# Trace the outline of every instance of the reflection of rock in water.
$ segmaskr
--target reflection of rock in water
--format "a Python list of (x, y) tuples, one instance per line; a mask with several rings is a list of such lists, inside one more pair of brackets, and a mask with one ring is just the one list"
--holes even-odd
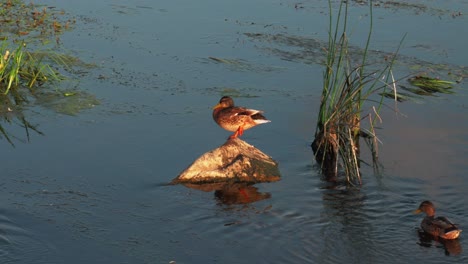
[(431, 246), (443, 248), (446, 255), (459, 255), (462, 251), (462, 247), (458, 239), (449, 240), (445, 240), (440, 238), (435, 237), (429, 234), (418, 228), (419, 241), (418, 245), (425, 247), (433, 247)]
[(226, 185), (221, 189), (215, 191), (215, 196), (221, 203), (230, 205), (233, 204), (244, 204), (251, 203), (262, 200), (270, 198), (272, 196), (268, 193), (260, 193), (256, 187), (242, 184), (233, 184), (231, 185)]
[(224, 183), (254, 183), (279, 181), (280, 175), (277, 163), (270, 157), (253, 146), (238, 138), (228, 140), (221, 146), (202, 155), (196, 160), (176, 178), (171, 183), (176, 184), (180, 183), (187, 184)]

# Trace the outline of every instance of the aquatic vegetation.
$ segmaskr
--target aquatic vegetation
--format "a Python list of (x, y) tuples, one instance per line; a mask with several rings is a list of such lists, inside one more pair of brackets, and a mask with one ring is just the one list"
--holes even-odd
[(454, 82), (450, 81), (442, 80), (425, 76), (415, 76), (408, 79), (408, 80), (410, 84), (417, 87), (421, 90), (428, 93), (446, 93), (448, 94), (453, 93), (451, 90), (453, 87)]
[(83, 91), (75, 90), (66, 90), (62, 91), (42, 91), (36, 95), (36, 99), (35, 103), (39, 105), (53, 110), (58, 113), (69, 115), (76, 115), (85, 109), (89, 109), (95, 106), (100, 104), (100, 101), (93, 95)]
[(20, 44), (17, 48), (10, 52), (8, 44), (5, 40), (0, 48), (0, 54), (3, 54), (0, 59), (0, 91), (5, 95), (7, 95), (11, 89), (16, 89), (22, 86), (27, 87), (31, 89), (36, 86), (41, 84), (46, 81), (51, 80), (58, 80), (60, 79), (58, 75), (49, 65), (45, 64), (38, 60), (28, 52), (24, 50), (26, 46), (24, 43)]
[(255, 98), (260, 96), (255, 93), (253, 93), (246, 91), (244, 91), (244, 92), (238, 89), (225, 87), (223, 88), (218, 89), (221, 96), (227, 96), (239, 98)]
[[(83, 69), (95, 68), (95, 65), (85, 63), (75, 57), (39, 47), (49, 44), (51, 39), (56, 39), (55, 43), (59, 45), (59, 36), (73, 23), (71, 19), (66, 20), (64, 11), (57, 11), (52, 7), (39, 6), (31, 3), (26, 5), (23, 1), (1, 1), (0, 19), (2, 23), (0, 27), (0, 37), (3, 41), (0, 47), (0, 118), (4, 124), (18, 124), (24, 128), (28, 141), (30, 130), (42, 134), (35, 126), (28, 122), (23, 109), (32, 102), (37, 104), (44, 103), (44, 106), (51, 108), (58, 112), (72, 115), (83, 109), (92, 107), (98, 104), (97, 100), (92, 96), (86, 93), (78, 91), (71, 92), (67, 91), (60, 91), (59, 84), (68, 79), (64, 73), (76, 73), (76, 68)], [(9, 143), (13, 145), (12, 138), (18, 136), (9, 134), (6, 128), (0, 124), (0, 135), (7, 139)]]
[[(326, 51), (324, 79), (320, 108), (314, 140), (312, 146), (315, 156), (325, 176), (334, 178), (338, 175), (341, 167), (349, 184), (361, 183), (360, 160), (360, 138), (365, 141), (372, 155), (372, 163), (376, 172), (378, 168), (378, 139), (375, 133), (375, 125), (377, 121), (381, 122), (379, 113), (384, 103), (384, 98), (391, 98), (396, 102), (411, 100), (415, 101), (423, 95), (433, 95), (437, 93), (452, 93), (452, 86), (454, 82), (418, 75), (408, 78), (408, 83), (413, 87), (406, 87), (397, 83), (393, 76), (392, 69), (395, 64), (402, 62), (411, 65), (406, 60), (395, 60), (402, 42), (395, 53), (389, 53), (382, 57), (383, 61), (376, 61), (376, 53), (369, 50), (369, 45), (372, 32), (372, 11), (373, 3), (369, 0), (369, 12), (370, 26), (366, 46), (362, 49), (348, 45), (347, 27), (348, 11), (348, 2), (341, 2), (338, 11), (337, 18), (333, 22), (332, 15), (331, 1), (329, 1), (330, 19), (330, 25), (328, 45), (322, 49)], [(444, 69), (443, 65), (430, 64), (426, 66), (435, 66), (439, 69)], [(369, 128), (362, 128), (363, 120), (368, 124)], [(314, 41), (312, 46), (321, 46), (320, 42)], [(380, 95), (380, 99), (370, 98), (374, 94)], [(416, 60), (412, 60), (412, 64), (422, 64)], [(369, 107), (369, 110), (364, 111), (363, 106)], [(443, 70), (447, 71), (448, 66)]]
[(88, 69), (97, 68), (96, 64), (92, 63), (87, 63), (83, 61), (78, 57), (67, 54), (54, 52), (53, 50), (36, 50), (33, 52), (31, 52), (31, 56), (35, 57), (38, 60), (40, 60), (44, 63), (55, 64), (65, 66), (67, 70), (72, 67), (86, 68)]
[(413, 87), (409, 87), (402, 85), (397, 86), (402, 90), (408, 91), (409, 93), (399, 91), (383, 92), (379, 94), (386, 97), (395, 99), (400, 102), (406, 101), (411, 100), (409, 101), (419, 102), (422, 97), (420, 96), (435, 96), (436, 93), (453, 94), (452, 88), (455, 82), (444, 80), (419, 75), (408, 78), (409, 85), (415, 86)]
[(279, 70), (281, 68), (264, 65), (254, 64), (250, 62), (240, 59), (231, 59), (212, 57), (208, 57), (209, 60), (216, 63), (223, 64), (229, 67), (233, 70), (238, 71), (260, 72), (271, 72)]
[(424, 13), (433, 15), (438, 16), (446, 15), (450, 15), (454, 12), (453, 11), (434, 7), (432, 7), (426, 4), (420, 3), (415, 3), (407, 1), (389, 1), (386, 0), (382, 1), (375, 1), (375, 2), (374, 6), (379, 7), (381, 7), (391, 9), (397, 11), (404, 10), (413, 11), (416, 15)]
[[(289, 35), (281, 33), (275, 34), (251, 33), (244, 33), (245, 36), (254, 41), (272, 44), (276, 46), (261, 47), (257, 47), (268, 53), (279, 57), (284, 60), (309, 64), (324, 65), (327, 59), (326, 54), (322, 51), (328, 49), (328, 42), (312, 38), (294, 35)], [(395, 59), (394, 63), (404, 72), (409, 72), (409, 75), (420, 75), (425, 72), (440, 76), (445, 76), (457, 82), (461, 81), (468, 76), (468, 71), (467, 67), (453, 64), (436, 63), (411, 56), (406, 56), (400, 53), (396, 59), (394, 53), (378, 50), (366, 49), (366, 55), (367, 67), (376, 70), (383, 68), (391, 59)], [(357, 61), (363, 56), (364, 48), (348, 44), (347, 49), (352, 61)]]
[(417, 101), (417, 100), (419, 97), (415, 95), (408, 93), (402, 92), (398, 92), (396, 93), (392, 91), (393, 92), (382, 92), (378, 94), (381, 95), (387, 98), (394, 99), (398, 101), (398, 102), (411, 101)]
[[(368, 51), (372, 30), (372, 2), (369, 3), (370, 9), (370, 27), (366, 45), (360, 57), (360, 61), (356, 61), (350, 54), (347, 34), (348, 2), (341, 2), (338, 10), (337, 19), (333, 21), (331, 0), (329, 2), (330, 19), (329, 42), (326, 52), (325, 70), (323, 76), (323, 85), (320, 108), (314, 140), (312, 146), (316, 160), (320, 164), (323, 174), (328, 177), (337, 177), (339, 165), (343, 168), (348, 183), (353, 184), (361, 181), (360, 162), (360, 137), (365, 138), (371, 151), (374, 165), (377, 165), (377, 138), (375, 134), (374, 124), (379, 117), (379, 112), (383, 103), (383, 95), (380, 100), (375, 101), (378, 105), (370, 107), (369, 113), (364, 113), (363, 108), (365, 102), (369, 100), (370, 96), (380, 91), (385, 93), (387, 89), (397, 89), (393, 78), (392, 69), (395, 59), (395, 55), (389, 58), (386, 66), (382, 69), (368, 72), (367, 67)], [(369, 118), (369, 128), (362, 128), (361, 124), (364, 118)]]
[[(35, 127), (28, 122), (21, 110), (23, 105), (29, 101), (27, 95), (22, 90), (29, 90), (32, 94), (35, 88), (41, 86), (44, 82), (49, 81), (58, 80), (59, 78), (55, 71), (51, 69), (48, 65), (43, 64), (39, 61), (35, 60), (31, 54), (24, 50), (26, 45), (22, 42), (18, 47), (10, 52), (8, 44), (5, 40), (0, 48), (0, 102), (1, 106), (0, 116), (6, 123), (11, 124), (14, 119), (19, 120), (21, 125), (25, 128), (26, 134), (29, 140), (29, 130), (38, 131)], [(13, 144), (11, 138), (4, 127), (0, 124), (0, 134), (11, 144)]]
[(0, 14), (1, 29), (0, 32), (0, 39), (9, 39), (10, 41), (20, 43), (20, 42), (48, 44), (53, 38), (57, 44), (60, 42), (59, 36), (66, 30), (70, 29), (75, 22), (74, 18), (69, 18), (64, 11), (48, 6), (38, 5), (31, 2), (27, 3), (19, 0), (8, 0), (0, 2), (1, 9)]
[[(23, 112), (22, 106), (24, 101), (26, 101), (26, 97), (21, 91), (13, 90), (7, 95), (0, 93), (0, 117), (3, 123), (10, 124), (15, 124), (21, 126), (24, 130), (28, 141), (30, 136), (30, 131), (33, 131), (39, 134), (42, 134), (42, 132), (38, 130), (36, 125), (31, 124), (26, 118)], [(4, 126), (0, 124), (0, 138), (6, 139), (14, 147), (13, 138), (19, 138), (15, 135), (10, 135)]]

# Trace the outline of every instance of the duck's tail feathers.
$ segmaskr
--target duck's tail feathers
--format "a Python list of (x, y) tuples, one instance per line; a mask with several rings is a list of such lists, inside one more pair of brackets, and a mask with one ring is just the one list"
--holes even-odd
[(264, 119), (254, 119), (254, 122), (257, 124), (262, 124), (272, 122), (270, 120)]

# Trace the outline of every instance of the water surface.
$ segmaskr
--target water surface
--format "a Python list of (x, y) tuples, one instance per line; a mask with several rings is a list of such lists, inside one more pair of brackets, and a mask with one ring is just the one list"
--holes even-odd
[[(309, 146), (312, 141), (320, 96), (322, 68), (309, 53), (314, 46), (295, 45), (251, 38), (252, 34), (289, 36), (289, 40), (312, 39), (325, 44), (328, 19), (326, 3), (321, 1), (294, 2), (290, 1), (238, 1), (231, 3), (216, 1), (69, 1), (44, 1), (48, 4), (64, 9), (77, 18), (76, 28), (61, 37), (63, 47), (100, 66), (81, 79), (78, 87), (96, 95), (103, 104), (76, 116), (61, 115), (38, 105), (29, 108), (30, 121), (38, 124), (44, 136), (33, 134), (30, 142), (18, 142), (14, 149), (3, 140), (0, 221), (0, 259), (5, 263), (214, 263), (466, 263), (468, 245), (464, 234), (454, 243), (446, 244), (420, 238), (417, 228), (422, 217), (411, 213), (423, 199), (433, 200), (441, 212), (464, 227), (468, 226), (467, 188), (468, 126), (467, 86), (464, 80), (456, 86), (455, 94), (426, 98), (420, 103), (406, 102), (398, 105), (399, 114), (387, 109), (381, 114), (384, 122), (380, 131), (382, 176), (375, 176), (370, 168), (364, 167), (363, 187), (351, 188), (325, 181), (320, 177)], [(224, 93), (234, 93), (239, 104), (264, 110), (271, 123), (246, 131), (244, 139), (270, 155), (279, 162), (282, 178), (280, 182), (255, 185), (258, 192), (271, 195), (269, 199), (247, 204), (225, 204), (211, 192), (204, 192), (183, 187), (165, 185), (201, 154), (222, 144), (229, 134), (211, 120), (211, 108)], [(403, 35), (407, 34), (401, 53), (408, 58), (435, 64), (444, 63), (459, 71), (466, 68), (467, 61), (465, 28), (466, 16), (451, 16), (452, 12), (468, 13), (468, 1), (413, 1), (417, 4), (428, 4), (430, 9), (375, 7), (373, 51), (394, 52)], [(360, 46), (366, 35), (366, 6), (352, 4), (352, 44)], [(208, 57), (236, 60), (240, 64), (228, 65), (218, 63)], [(397, 72), (401, 77), (408, 73), (408, 64), (403, 64)], [(22, 129), (12, 125), (11, 130), (21, 135)]]

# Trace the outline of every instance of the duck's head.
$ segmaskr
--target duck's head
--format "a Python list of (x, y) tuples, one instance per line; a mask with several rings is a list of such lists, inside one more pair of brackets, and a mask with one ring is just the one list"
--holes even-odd
[(234, 102), (232, 98), (228, 96), (223, 96), (220, 100), (218, 104), (213, 107), (213, 109), (221, 108), (225, 108), (232, 107), (234, 106)]
[(435, 207), (433, 203), (432, 202), (425, 200), (427, 201), (423, 201), (419, 206), (418, 209), (413, 212), (416, 214), (423, 212), (427, 215), (430, 216), (434, 216), (435, 212)]

